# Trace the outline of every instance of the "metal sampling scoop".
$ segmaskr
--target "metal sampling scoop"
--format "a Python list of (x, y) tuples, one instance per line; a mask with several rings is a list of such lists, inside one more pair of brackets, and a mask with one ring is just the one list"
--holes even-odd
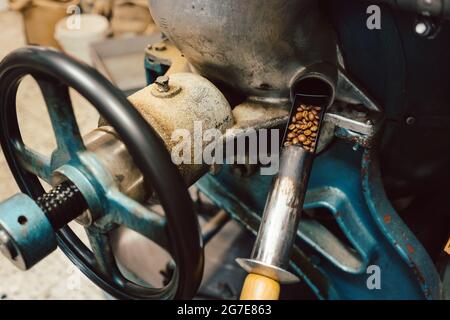
[(280, 162), (280, 171), (275, 179), (267, 200), (257, 238), (250, 259), (237, 259), (238, 263), (250, 274), (245, 281), (241, 296), (243, 300), (256, 299), (260, 300), (278, 299), (280, 290), (280, 283), (291, 283), (299, 281), (297, 277), (287, 270), (292, 249), (307, 188), (309, 178), (318, 142), (320, 129), (327, 104), (324, 103), (326, 96), (311, 96), (297, 95), (292, 110), (283, 143)]

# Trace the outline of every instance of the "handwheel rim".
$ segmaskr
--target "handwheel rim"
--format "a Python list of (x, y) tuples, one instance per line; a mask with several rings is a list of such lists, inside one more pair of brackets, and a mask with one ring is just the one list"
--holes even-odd
[[(165, 210), (169, 226), (168, 231), (177, 268), (176, 279), (164, 288), (143, 290), (141, 294), (119, 287), (115, 283), (101, 275), (89, 260), (88, 250), (68, 226), (57, 232), (58, 246), (80, 270), (97, 285), (116, 298), (127, 299), (148, 298), (152, 299), (191, 298), (195, 295), (202, 278), (204, 259), (203, 247), (198, 224), (191, 199), (181, 176), (172, 162), (161, 139), (117, 88), (95, 70), (84, 64), (71, 59), (56, 50), (33, 47), (28, 47), (13, 52), (0, 63), (0, 97), (1, 129), (0, 140), (6, 159), (21, 190), (34, 198), (45, 192), (37, 178), (20, 166), (12, 151), (9, 138), (12, 133), (21, 139), (16, 111), (15, 96), (22, 77), (26, 75), (41, 74), (52, 77), (73, 88), (88, 100), (115, 129), (127, 147), (136, 164), (146, 178), (146, 183), (152, 182), (151, 187), (156, 191)], [(170, 194), (177, 194), (177, 202), (170, 198)], [(164, 172), (164, 179), (157, 179), (160, 172)]]

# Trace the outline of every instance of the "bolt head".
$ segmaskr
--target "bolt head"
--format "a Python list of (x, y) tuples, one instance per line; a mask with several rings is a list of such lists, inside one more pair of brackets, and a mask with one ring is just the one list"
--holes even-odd
[(432, 21), (428, 19), (423, 19), (425, 20), (418, 21), (415, 26), (414, 31), (415, 29), (416, 34), (422, 37), (431, 37), (435, 31), (436, 30), (436, 26)]
[(413, 125), (416, 121), (416, 119), (414, 117), (410, 116), (411, 117), (407, 117), (406, 122), (407, 125)]
[(169, 77), (167, 76), (161, 76), (156, 79), (155, 83), (157, 86), (158, 91), (163, 92), (167, 92), (170, 90), (169, 81)]
[(416, 24), (415, 31), (417, 34), (422, 35), (426, 33), (428, 29), (428, 28), (425, 23), (421, 22), (420, 22)]

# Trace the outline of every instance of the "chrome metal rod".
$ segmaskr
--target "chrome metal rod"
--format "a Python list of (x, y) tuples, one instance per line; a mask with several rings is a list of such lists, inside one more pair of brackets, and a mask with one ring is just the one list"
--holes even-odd
[(280, 167), (280, 171), (277, 177), (274, 181), (272, 189), (268, 197), (261, 224), (251, 258), (260, 261), (265, 264), (272, 265), (285, 269), (288, 267), (290, 252), (292, 248), (302, 208), (307, 187), (308, 180), (314, 157), (312, 153), (305, 151), (301, 146), (291, 146), (283, 150)]
[(291, 250), (293, 246), (302, 208), (314, 157), (314, 153), (309, 152), (297, 145), (292, 145), (283, 149), (281, 157), (280, 171), (274, 182), (266, 204), (260, 227), (254, 247), (250, 259), (237, 259), (237, 261), (247, 272), (251, 273), (260, 274), (283, 283), (294, 283), (298, 281), (298, 277), (287, 271)]

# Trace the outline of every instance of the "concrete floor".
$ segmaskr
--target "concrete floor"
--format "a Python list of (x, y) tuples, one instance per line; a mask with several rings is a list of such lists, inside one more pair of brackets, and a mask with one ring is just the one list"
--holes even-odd
[[(62, 252), (58, 251), (27, 272), (19, 271), (7, 260), (0, 256), (0, 299), (103, 299), (104, 297), (100, 289), (95, 286), (75, 268)], [(48, 154), (53, 150), (55, 144), (44, 102), (37, 86), (32, 79), (26, 78), (19, 89), (18, 100), (18, 114), (25, 143), (36, 150)], [(0, 12), (0, 59), (13, 50), (25, 45), (25, 38), (24, 34), (22, 16), (15, 12)], [(79, 96), (72, 94), (72, 98), (78, 122), (83, 133), (87, 132), (96, 126), (98, 116), (94, 110)], [(15, 194), (19, 191), (11, 174), (1, 151), (0, 152), (0, 201)], [(75, 225), (76, 232), (82, 235), (84, 230)]]

